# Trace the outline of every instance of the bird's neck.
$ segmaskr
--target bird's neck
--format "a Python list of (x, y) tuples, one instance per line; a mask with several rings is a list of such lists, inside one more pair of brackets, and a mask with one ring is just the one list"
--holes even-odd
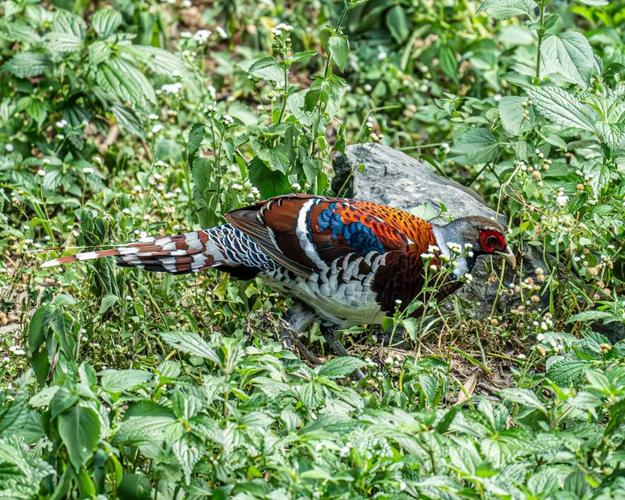
[[(453, 273), (458, 278), (463, 276), (471, 271), (476, 261), (476, 250), (469, 251), (465, 247), (465, 243), (453, 226), (449, 225), (445, 226), (433, 226), (433, 230), (438, 248), (442, 254), (448, 256), (451, 260), (456, 262)], [(449, 249), (455, 244), (460, 247), (460, 253), (454, 253)]]

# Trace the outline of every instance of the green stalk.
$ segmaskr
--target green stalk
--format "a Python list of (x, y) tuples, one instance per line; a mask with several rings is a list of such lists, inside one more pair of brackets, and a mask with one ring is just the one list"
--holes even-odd
[(541, 65), (541, 47), (545, 32), (544, 25), (544, 17), (545, 5), (542, 1), (540, 4), (540, 13), (538, 35), (538, 46), (537, 50), (536, 73), (536, 80), (540, 79)]

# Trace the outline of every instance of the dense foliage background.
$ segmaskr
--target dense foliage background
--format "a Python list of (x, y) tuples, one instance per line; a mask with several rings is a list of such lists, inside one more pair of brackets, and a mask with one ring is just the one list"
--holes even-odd
[[(188, 498), (395, 497), (622, 498), (625, 494), (625, 304), (622, 296), (625, 267), (625, 2), (600, 0), (393, 0), (225, 1), (111, 2), (12, 0), (0, 2), (0, 450), (0, 496), (14, 498)], [(512, 306), (476, 321), (459, 308), (433, 309), (418, 321), (396, 316), (388, 327), (408, 334), (401, 346), (375, 329), (354, 329), (344, 336), (354, 357), (309, 367), (277, 343), (278, 318), (286, 305), (259, 282), (242, 283), (211, 272), (191, 277), (153, 276), (104, 262), (51, 270), (38, 267), (64, 247), (83, 248), (132, 240), (144, 234), (175, 233), (219, 223), (227, 211), (259, 198), (290, 191), (330, 193), (331, 157), (350, 143), (380, 141), (428, 161), (436, 170), (476, 189), (510, 221), (510, 240), (520, 253), (539, 257), (542, 268), (521, 269), (499, 296)], [(323, 342), (313, 329), (309, 343), (323, 356)], [(347, 376), (360, 367), (367, 375), (355, 382)]]

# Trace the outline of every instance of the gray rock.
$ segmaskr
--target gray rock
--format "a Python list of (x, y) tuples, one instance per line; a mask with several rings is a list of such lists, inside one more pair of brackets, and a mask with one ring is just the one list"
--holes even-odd
[(502, 224), (506, 223), (506, 216), (497, 213), (486, 205), (481, 197), (473, 190), (435, 173), (432, 167), (388, 146), (372, 143), (349, 145), (344, 155), (337, 156), (334, 161), (335, 177), (332, 184), (334, 192), (354, 198), (377, 202), (400, 208), (409, 210), (435, 223), (444, 224), (449, 220), (468, 215), (479, 215), (498, 220)]
[[(489, 208), (475, 191), (434, 172), (432, 167), (411, 157), (404, 153), (383, 145), (367, 143), (348, 146), (344, 155), (340, 155), (335, 158), (333, 164), (336, 175), (333, 180), (332, 186), (335, 193), (353, 198), (376, 202), (407, 210), (436, 224), (444, 224), (450, 220), (469, 215), (480, 215), (494, 219), (505, 225), (506, 217)], [(456, 294), (473, 317), (485, 317), (491, 314), (493, 305), (496, 300), (499, 281), (497, 274), (499, 266), (493, 265), (491, 259), (479, 258), (472, 273), (474, 277), (473, 282), (462, 287)], [(447, 307), (453, 307), (447, 300)]]

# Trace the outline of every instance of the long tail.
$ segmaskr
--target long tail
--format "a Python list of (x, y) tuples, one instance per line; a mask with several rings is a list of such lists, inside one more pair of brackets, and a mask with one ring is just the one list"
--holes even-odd
[(254, 241), (239, 230), (229, 224), (209, 229), (191, 232), (180, 235), (142, 238), (138, 241), (106, 250), (92, 251), (58, 258), (43, 263), (41, 267), (51, 267), (81, 261), (93, 260), (108, 257), (115, 257), (118, 265), (126, 267), (137, 267), (154, 272), (165, 272), (173, 274), (183, 274), (200, 271), (210, 267), (220, 268), (235, 275), (246, 275), (263, 270), (270, 264), (266, 255)]

